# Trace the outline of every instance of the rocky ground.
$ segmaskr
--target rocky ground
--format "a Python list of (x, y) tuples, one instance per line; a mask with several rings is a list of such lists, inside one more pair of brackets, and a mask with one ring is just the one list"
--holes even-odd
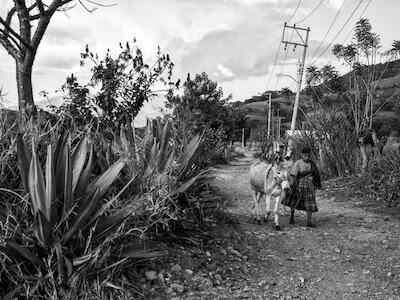
[(316, 214), (316, 228), (305, 228), (306, 218), (304, 213), (297, 213), (296, 224), (289, 225), (289, 211), (283, 211), (281, 219), (283, 230), (279, 232), (274, 230), (273, 223), (257, 224), (252, 221), (252, 199), (247, 177), (249, 167), (254, 160), (248, 152), (245, 156), (232, 163), (214, 168), (213, 198), (220, 209), (206, 217), (207, 230), (184, 232), (175, 237), (178, 242), (170, 244), (170, 255), (161, 261), (155, 261), (143, 270), (140, 286), (144, 292), (139, 292), (133, 297), (149, 299), (400, 299), (400, 252), (399, 247), (400, 225), (400, 212), (392, 209), (383, 209), (376, 203), (370, 203), (350, 192), (346, 180), (335, 180), (322, 183), (325, 188), (316, 195), (320, 212)]

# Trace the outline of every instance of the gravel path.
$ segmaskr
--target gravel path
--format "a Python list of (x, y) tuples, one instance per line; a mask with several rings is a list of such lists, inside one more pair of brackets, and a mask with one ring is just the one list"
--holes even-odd
[(296, 213), (296, 224), (289, 225), (289, 211), (284, 211), (281, 218), (282, 232), (275, 231), (273, 223), (257, 224), (252, 221), (252, 201), (250, 188), (248, 182), (248, 169), (254, 160), (248, 152), (245, 157), (238, 159), (236, 162), (214, 168), (212, 172), (216, 176), (212, 184), (215, 191), (224, 201), (224, 209), (226, 217), (211, 218), (212, 229), (203, 236), (191, 236), (190, 239), (199, 241), (198, 246), (185, 248), (172, 258), (171, 264), (177, 263), (182, 270), (180, 274), (171, 276), (171, 284), (180, 284), (179, 289), (169, 285), (164, 299), (330, 299), (400, 299), (400, 252), (399, 248), (400, 222), (399, 216), (381, 214), (358, 207), (351, 201), (343, 201), (342, 197), (345, 193), (347, 187), (336, 183), (328, 182), (323, 183), (325, 191), (318, 191), (317, 202), (320, 211), (316, 215), (316, 228), (305, 228), (306, 218), (305, 213)]

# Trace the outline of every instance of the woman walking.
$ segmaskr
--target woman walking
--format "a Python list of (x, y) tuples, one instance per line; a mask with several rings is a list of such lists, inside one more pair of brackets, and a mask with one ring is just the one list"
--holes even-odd
[(316, 188), (321, 188), (320, 175), (315, 163), (310, 158), (310, 148), (303, 148), (301, 151), (301, 158), (295, 162), (290, 172), (290, 174), (293, 178), (292, 196), (282, 203), (291, 207), (291, 214), (290, 223), (294, 224), (294, 209), (303, 210), (307, 212), (307, 227), (315, 227), (315, 225), (312, 221), (312, 213), (318, 211), (315, 198), (315, 192)]

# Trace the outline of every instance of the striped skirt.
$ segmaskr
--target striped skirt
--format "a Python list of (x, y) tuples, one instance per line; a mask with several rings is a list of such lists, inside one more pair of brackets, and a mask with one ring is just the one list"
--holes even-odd
[(300, 179), (299, 182), (299, 199), (304, 202), (304, 206), (306, 211), (318, 212), (318, 208), (316, 204), (315, 195), (315, 187), (312, 181), (312, 177), (311, 176), (307, 176), (305, 177)]
[(289, 194), (283, 199), (282, 204), (298, 210), (317, 212), (318, 208), (316, 204), (315, 195), (315, 187), (312, 181), (312, 176), (307, 176), (300, 179), (298, 183), (293, 185), (291, 193)]

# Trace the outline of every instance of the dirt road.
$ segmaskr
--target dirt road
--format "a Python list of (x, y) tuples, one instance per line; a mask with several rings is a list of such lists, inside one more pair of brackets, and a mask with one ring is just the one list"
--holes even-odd
[(181, 290), (171, 287), (167, 290), (169, 299), (400, 299), (400, 250), (399, 246), (400, 226), (399, 217), (366, 210), (340, 198), (347, 187), (329, 182), (324, 184), (325, 191), (318, 191), (317, 202), (320, 212), (316, 214), (316, 228), (307, 228), (305, 213), (297, 213), (296, 224), (289, 225), (289, 212), (284, 210), (281, 220), (282, 232), (275, 231), (273, 223), (257, 224), (252, 221), (252, 200), (248, 180), (248, 170), (254, 159), (249, 154), (235, 162), (214, 168), (215, 179), (212, 185), (216, 193), (220, 195), (224, 201), (226, 216), (216, 218), (215, 223), (211, 230), (205, 233), (207, 237), (194, 236), (190, 238), (200, 241), (199, 246), (186, 249), (174, 258), (171, 263), (178, 263), (182, 270), (180, 274), (171, 276), (171, 282), (177, 282), (183, 287)]

